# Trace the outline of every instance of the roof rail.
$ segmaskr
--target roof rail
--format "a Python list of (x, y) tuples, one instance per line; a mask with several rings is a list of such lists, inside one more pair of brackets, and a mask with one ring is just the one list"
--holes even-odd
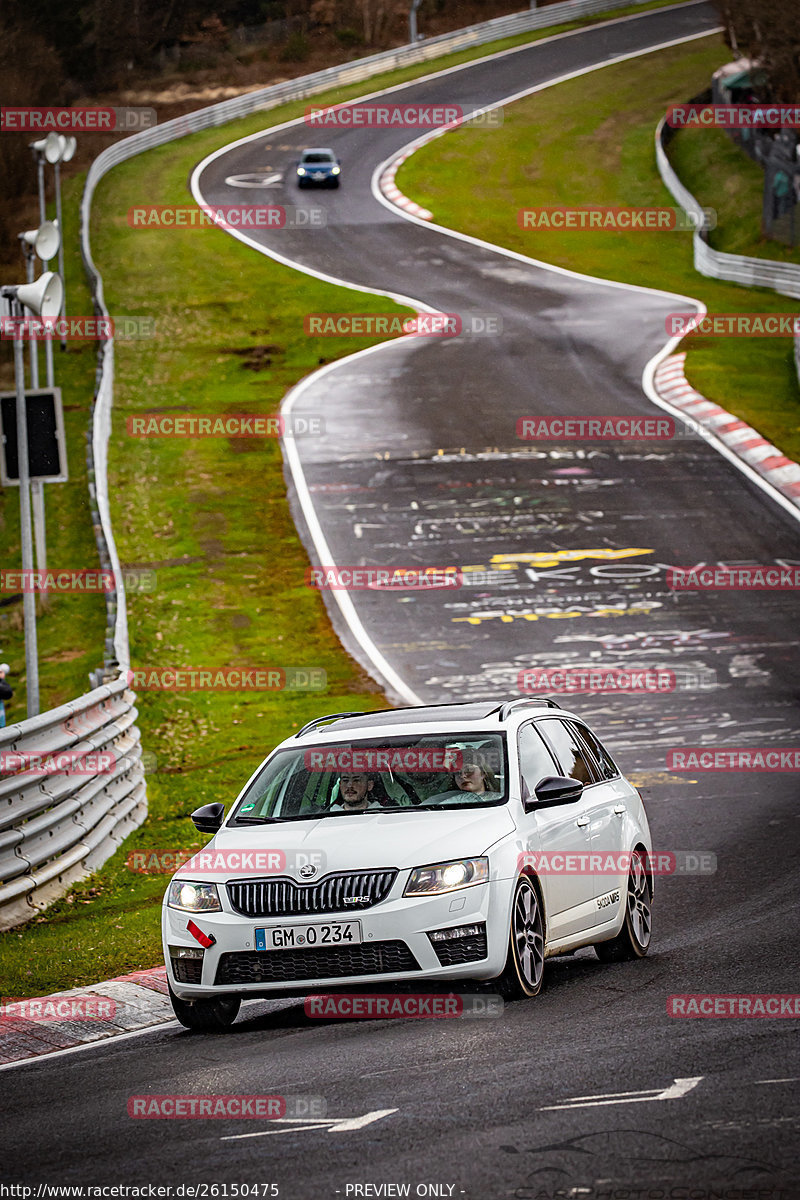
[(350, 717), (354, 717), (362, 715), (368, 715), (361, 711), (350, 711), (324, 715), (312, 720), (302, 727), (294, 736), (299, 737), (308, 731), (325, 722)]
[(499, 717), (501, 722), (506, 720), (514, 708), (519, 705), (533, 704), (542, 705), (553, 708), (560, 709), (561, 707), (557, 702), (548, 697), (538, 696), (531, 696), (529, 697), (520, 697), (504, 703), (498, 707)]

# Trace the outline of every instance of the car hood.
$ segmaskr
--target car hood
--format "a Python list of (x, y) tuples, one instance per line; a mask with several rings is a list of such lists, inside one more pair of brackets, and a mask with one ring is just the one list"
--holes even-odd
[[(441, 861), (482, 855), (498, 840), (514, 832), (516, 827), (506, 804), (485, 809), (390, 813), (375, 811), (258, 827), (223, 828), (199, 854), (203, 856), (196, 864), (188, 862), (177, 874), (185, 878), (241, 878), (248, 874), (253, 877), (276, 873), (298, 879), (300, 867), (307, 862), (318, 863), (317, 879), (330, 872), (396, 867), (402, 870)], [(255, 868), (247, 870), (225, 869), (228, 863), (239, 865), (238, 852), (271, 851), (285, 852), (286, 867), (275, 872)], [(205, 857), (210, 850), (220, 857), (212, 860)], [(213, 861), (212, 871), (200, 865)]]

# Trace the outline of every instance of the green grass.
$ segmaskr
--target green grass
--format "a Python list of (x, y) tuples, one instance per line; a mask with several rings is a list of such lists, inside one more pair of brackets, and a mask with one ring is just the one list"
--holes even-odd
[[(403, 192), (433, 212), (435, 221), (537, 259), (591, 275), (668, 290), (702, 299), (711, 312), (795, 312), (797, 303), (764, 289), (747, 289), (707, 279), (694, 270), (690, 234), (674, 232), (612, 232), (572, 230), (522, 229), (516, 221), (519, 209), (550, 205), (672, 206), (674, 201), (661, 182), (654, 160), (654, 130), (666, 107), (698, 92), (729, 53), (715, 37), (609, 66), (591, 75), (591, 104), (587, 103), (587, 80), (567, 81), (506, 108), (503, 128), (493, 130), (457, 130), (424, 146), (401, 166), (396, 181)], [(750, 423), (791, 457), (800, 460), (800, 391), (793, 363), (791, 338), (718, 338), (694, 337), (680, 344), (688, 351), (687, 376), (697, 389)]]
[(710, 234), (710, 244), (715, 250), (742, 255), (768, 258), (779, 261), (800, 263), (800, 247), (790, 247), (763, 237), (761, 230), (764, 177), (763, 168), (741, 151), (726, 133), (720, 130), (709, 129), (701, 131), (681, 130), (673, 137), (668, 149), (671, 163), (682, 182), (702, 205), (714, 208), (717, 213), (717, 227)]
[[(396, 308), (383, 298), (337, 288), (281, 267), (217, 230), (132, 230), (125, 217), (132, 205), (191, 203), (186, 182), (195, 163), (219, 145), (304, 113), (304, 100), (163, 146), (119, 166), (100, 184), (94, 204), (93, 251), (112, 313), (155, 317), (156, 338), (117, 345), (114, 423), (109, 470), (113, 526), (122, 563), (156, 570), (156, 590), (128, 595), (133, 668), (316, 666), (328, 672), (327, 693), (199, 693), (140, 692), (137, 703), (144, 747), (156, 757), (156, 770), (148, 775), (149, 819), (102, 869), (28, 925), (0, 935), (0, 989), (5, 995), (31, 996), (95, 981), (160, 962), (160, 904), (167, 876), (141, 875), (126, 868), (126, 857), (136, 849), (194, 849), (205, 842), (185, 815), (214, 798), (229, 802), (272, 745), (321, 711), (384, 708), (385, 698), (343, 651), (329, 623), (320, 597), (302, 582), (307, 560), (288, 510), (279, 448), (275, 441), (135, 439), (126, 434), (126, 416), (159, 408), (179, 412), (275, 412), (288, 387), (322, 363), (373, 343), (367, 339), (308, 339), (301, 324), (307, 311), (388, 311)], [(53, 611), (65, 604), (64, 635), (89, 651), (86, 660), (96, 666), (102, 642), (103, 604), (63, 597)], [(486, 46), (314, 98), (320, 103), (334, 103), (491, 52)], [(82, 539), (80, 562), (95, 563), (84, 480), (71, 496), (70, 535)], [(93, 366), (92, 347), (80, 351), (84, 374), (74, 387), (82, 406), (70, 439), (78, 445), (88, 422)], [(86, 682), (75, 666), (63, 679), (61, 700), (82, 691)], [(99, 614), (97, 628), (90, 631), (75, 623), (78, 603)], [(77, 283), (68, 277), (71, 311), (91, 311), (85, 293), (77, 307)], [(80, 180), (75, 180), (64, 215), (74, 222)], [(49, 672), (42, 694), (50, 699), (59, 677)], [(42, 644), (60, 645), (52, 622)], [(495, 46), (536, 40), (552, 29)], [(13, 531), (13, 513), (6, 503), (5, 520)], [(0, 530), (5, 547), (13, 548), (6, 531)]]

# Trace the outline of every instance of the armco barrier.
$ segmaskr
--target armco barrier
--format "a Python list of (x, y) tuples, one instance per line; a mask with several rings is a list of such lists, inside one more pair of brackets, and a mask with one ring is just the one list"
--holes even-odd
[[(800, 265), (716, 251), (708, 244), (708, 233), (698, 226), (693, 235), (694, 268), (702, 275), (750, 287), (764, 287), (791, 298), (800, 299)], [(662, 118), (656, 130), (655, 137), (656, 159), (660, 175), (665, 185), (679, 205), (692, 215), (699, 226), (702, 222), (702, 210), (697, 200), (683, 185), (668, 160), (666, 148), (674, 133)], [(800, 338), (795, 338), (795, 365), (800, 382)]]
[(6, 930), (31, 918), (64, 892), (74, 882), (101, 866), (131, 831), (141, 824), (146, 815), (146, 795), (136, 708), (123, 676), (110, 685), (102, 686), (72, 702), (0, 731), (0, 755), (23, 753), (44, 756), (71, 751), (76, 757), (100, 751), (108, 755), (109, 772), (90, 776), (29, 770), (12, 773), (0, 771), (0, 930)]

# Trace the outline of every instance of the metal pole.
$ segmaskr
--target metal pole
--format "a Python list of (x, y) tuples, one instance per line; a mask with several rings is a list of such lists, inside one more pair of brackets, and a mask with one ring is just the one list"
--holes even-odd
[[(66, 294), (64, 264), (64, 238), (62, 220), (61, 191), (60, 182), (60, 162), (56, 162), (54, 166), (56, 217), (59, 233), (58, 264), (58, 272), (62, 280), (62, 284), (64, 288), (61, 312), (62, 317), (66, 314)], [(60, 345), (63, 353), (67, 347), (65, 333), (62, 333)]]
[[(40, 225), (46, 221), (46, 206), (44, 168), (45, 158), (43, 153), (37, 151), (37, 173), (39, 197)], [(48, 387), (54, 387), (53, 347), (51, 339), (45, 339), (46, 382)], [(43, 270), (48, 271), (48, 263), (43, 261)]]
[[(35, 596), (32, 586), (33, 556), (27, 426), (24, 371), (24, 350), (21, 330), (14, 334), (14, 357), (16, 400), (18, 468), (20, 493), (20, 525), (23, 579), (23, 602), (26, 672), (27, 714), (28, 718), (39, 715), (39, 686)], [(15, 315), (23, 317), (23, 306), (15, 299), (14, 304)]]
[[(31, 337), (29, 350), (30, 362), (31, 387), (36, 390), (39, 386), (38, 363), (38, 344), (36, 338)], [(26, 277), (29, 284), (34, 281), (34, 251), (23, 242), (23, 247), (26, 260)]]
[[(34, 536), (36, 555), (36, 566), (39, 571), (46, 572), (47, 566), (44, 488), (43, 482), (39, 479), (34, 479), (30, 481), (32, 504)], [(47, 608), (49, 599), (48, 593), (41, 592), (41, 608)]]
[(37, 172), (40, 216), (40, 226), (46, 219), (45, 183), (44, 178), (44, 154), (37, 151)]
[(409, 14), (409, 40), (412, 45), (416, 43), (418, 39), (417, 12), (422, 0), (413, 0)]

